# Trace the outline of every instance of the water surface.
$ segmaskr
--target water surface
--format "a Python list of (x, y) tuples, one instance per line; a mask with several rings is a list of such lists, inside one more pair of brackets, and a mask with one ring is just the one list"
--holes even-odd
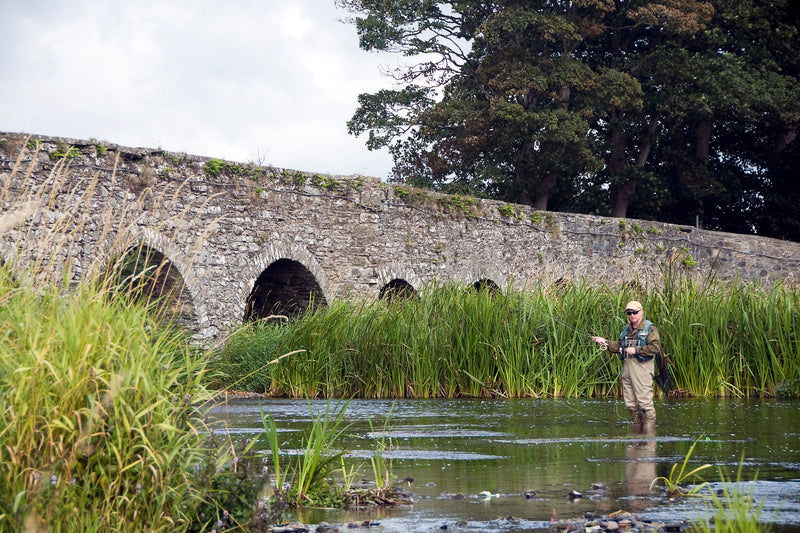
[[(361, 465), (362, 478), (372, 479), (370, 460), (377, 438), (391, 444), (384, 455), (397, 479), (412, 478), (402, 486), (413, 495), (414, 505), (362, 511), (305, 510), (287, 517), (311, 525), (324, 521), (335, 524), (375, 519), (381, 524), (369, 530), (379, 532), (437, 531), (444, 526), (460, 531), (539, 531), (549, 529), (551, 519), (571, 519), (588, 513), (607, 514), (619, 510), (634, 512), (641, 518), (667, 522), (709, 514), (707, 500), (700, 498), (670, 500), (662, 489), (649, 490), (652, 480), (659, 476), (668, 476), (673, 464), (682, 464), (693, 443), (697, 442), (688, 469), (707, 463), (716, 465), (702, 476), (718, 489), (722, 474), (738, 488), (763, 505), (762, 518), (783, 531), (800, 531), (800, 402), (749, 400), (664, 400), (657, 403), (658, 423), (656, 437), (633, 435), (621, 400), (507, 399), (503, 400), (352, 400), (345, 409), (346, 435), (337, 443), (348, 452), (348, 465)], [(281, 448), (288, 453), (299, 449), (304, 430), (310, 425), (312, 417), (337, 408), (337, 401), (271, 400), (234, 400), (213, 410), (213, 416), (225, 422), (234, 436), (253, 437), (262, 431), (260, 408), (273, 417), (281, 434)], [(569, 497), (574, 490), (584, 497)]]

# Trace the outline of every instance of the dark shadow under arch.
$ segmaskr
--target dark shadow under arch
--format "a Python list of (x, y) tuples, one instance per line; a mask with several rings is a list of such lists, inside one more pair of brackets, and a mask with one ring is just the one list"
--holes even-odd
[(410, 283), (403, 279), (395, 278), (386, 284), (379, 292), (379, 299), (390, 302), (398, 300), (408, 300), (416, 296), (416, 291)]
[(313, 308), (327, 306), (327, 302), (320, 286), (316, 279), (309, 269), (299, 262), (291, 259), (281, 258), (269, 265), (258, 277), (251, 292), (247, 298), (245, 306), (244, 322), (255, 321), (274, 315), (281, 315), (289, 317), (295, 317)]
[(487, 278), (483, 278), (474, 282), (471, 286), (471, 290), (478, 293), (486, 293), (493, 296), (501, 293), (502, 292), (499, 286), (492, 280)]
[(154, 305), (157, 312), (169, 320), (174, 320), (185, 327), (195, 323), (194, 303), (187, 286), (176, 265), (161, 252), (144, 243), (129, 247), (121, 256), (112, 259), (106, 268), (104, 281), (113, 293)]

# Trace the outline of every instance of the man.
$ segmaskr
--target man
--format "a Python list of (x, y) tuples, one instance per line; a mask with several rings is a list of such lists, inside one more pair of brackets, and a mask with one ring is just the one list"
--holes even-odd
[(661, 353), (661, 348), (658, 330), (650, 321), (644, 320), (642, 303), (632, 300), (625, 306), (629, 321), (621, 333), (619, 341), (609, 341), (601, 337), (591, 337), (595, 342), (606, 347), (609, 352), (618, 354), (623, 362), (623, 369), (621, 379), (623, 395), (626, 407), (630, 414), (635, 433), (651, 433), (655, 431), (656, 416), (653, 401), (654, 357)]

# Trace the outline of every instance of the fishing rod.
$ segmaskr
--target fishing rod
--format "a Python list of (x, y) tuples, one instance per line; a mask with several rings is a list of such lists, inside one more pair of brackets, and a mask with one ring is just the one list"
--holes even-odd
[[(670, 358), (662, 353), (658, 354), (658, 362), (657, 373), (654, 380), (665, 394), (668, 394), (670, 390), (674, 387), (675, 379), (673, 369), (674, 364)], [(525, 304), (580, 334), (589, 337), (593, 340), (596, 336), (578, 327), (552, 314), (529, 303)], [(600, 349), (607, 350), (608, 344), (607, 340), (603, 343), (598, 343)]]
[[(524, 303), (529, 307), (547, 316), (553, 320), (560, 323), (570, 329), (584, 336), (594, 339), (595, 335), (583, 329), (578, 327), (571, 323), (540, 308), (529, 303)], [(599, 346), (603, 348), (607, 347), (607, 343)]]

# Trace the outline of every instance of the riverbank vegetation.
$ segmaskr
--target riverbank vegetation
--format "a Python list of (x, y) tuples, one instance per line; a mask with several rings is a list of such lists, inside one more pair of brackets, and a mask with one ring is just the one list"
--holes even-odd
[[(203, 531), (264, 523), (274, 515), (268, 501), (258, 508), (256, 501), (264, 498), (271, 479), (260, 469), (244, 470), (237, 462), (249, 450), (227, 437), (215, 437), (204, 417), (216, 394), (206, 388), (207, 354), (191, 343), (189, 334), (169, 317), (174, 300), (149, 299), (142, 283), (156, 272), (131, 272), (125, 257), (105, 261), (103, 268), (94, 268), (85, 257), (80, 263), (85, 275), (75, 284), (70, 264), (60, 266), (59, 259), (82, 235), (82, 215), (95, 187), (83, 195), (57, 189), (67, 168), (64, 161), (55, 166), (47, 183), (38, 190), (14, 191), (16, 167), (0, 191), (5, 210), (0, 215), (0, 235), (7, 238), (0, 270), (0, 531), (116, 531), (120, 532)], [(126, 211), (108, 208), (101, 231), (113, 242), (111, 249), (123, 251), (136, 244), (125, 230), (130, 221), (125, 219)], [(43, 205), (63, 204), (64, 216), (47, 218)], [(51, 222), (36, 229), (24, 222), (34, 216)]]
[[(229, 387), (278, 396), (302, 397), (433, 398), (480, 397), (599, 397), (620, 395), (618, 384), (620, 363), (590, 340), (591, 334), (614, 338), (627, 322), (622, 311), (626, 302), (635, 298), (644, 302), (645, 318), (656, 324), (676, 382), (672, 395), (711, 397), (796, 397), (800, 389), (800, 339), (800, 295), (796, 287), (778, 283), (768, 288), (748, 281), (724, 285), (714, 281), (697, 282), (665, 269), (662, 285), (646, 289), (633, 283), (620, 287), (561, 282), (502, 293), (481, 291), (454, 284), (423, 287), (414, 298), (387, 301), (337, 301), (293, 321), (271, 321), (245, 325), (235, 332), (212, 364), (219, 374), (232, 376), (213, 383), (217, 387)], [(295, 350), (304, 350), (265, 368), (264, 363)]]
[[(338, 301), (299, 318), (249, 324), (235, 330), (220, 352), (206, 353), (165, 313), (181, 307), (170, 299), (150, 301), (147, 279), (153, 272), (138, 272), (139, 257), (93, 269), (84, 263), (84, 277), (75, 284), (68, 264), (59, 270), (57, 257), (76, 239), (69, 215), (55, 220), (49, 231), (21, 233), (13, 242), (28, 271), (0, 261), (0, 438), (0, 531), (189, 531), (258, 528), (277, 521), (286, 505), (348, 503), (348, 494), (361, 504), (377, 493), (384, 504), (393, 479), (379, 439), (370, 460), (376, 491), (364, 493), (351, 485), (359, 473), (337, 461), (335, 442), (340, 432), (340, 410), (315, 422), (296, 461), (279, 446), (277, 428), (265, 417), (263, 436), (273, 451), (271, 464), (255, 451), (255, 440), (238, 439), (207, 424), (205, 415), (223, 390), (242, 389), (296, 397), (483, 397), (599, 396), (616, 394), (618, 363), (588, 340), (591, 334), (614, 335), (624, 323), (620, 310), (628, 299), (642, 298), (650, 318), (661, 327), (666, 350), (675, 363), (677, 383), (683, 394), (734, 396), (798, 394), (798, 295), (796, 287), (699, 284), (666, 273), (663, 287), (601, 287), (560, 282), (529, 289), (492, 293), (452, 284), (424, 287), (416, 296), (385, 301)], [(80, 214), (91, 197), (75, 198), (54, 190), (52, 197), (23, 202), (0, 217), (0, 235), (57, 197), (68, 205), (67, 215)], [(122, 229), (113, 250), (137, 249)], [(106, 219), (110, 235), (113, 212)]]
[(198, 512), (207, 495), (199, 491), (199, 482), (192, 467), (209, 459), (201, 413), (193, 408), (211, 398), (202, 383), (205, 363), (202, 354), (190, 348), (182, 331), (162, 326), (145, 306), (110, 297), (102, 288), (82, 285), (66, 295), (55, 286), (34, 290), (21, 285), (4, 266), (0, 268), (0, 332), (0, 393), (4, 405), (0, 421), (0, 531), (53, 531), (102, 530), (112, 523), (122, 531), (171, 531), (197, 524)]

